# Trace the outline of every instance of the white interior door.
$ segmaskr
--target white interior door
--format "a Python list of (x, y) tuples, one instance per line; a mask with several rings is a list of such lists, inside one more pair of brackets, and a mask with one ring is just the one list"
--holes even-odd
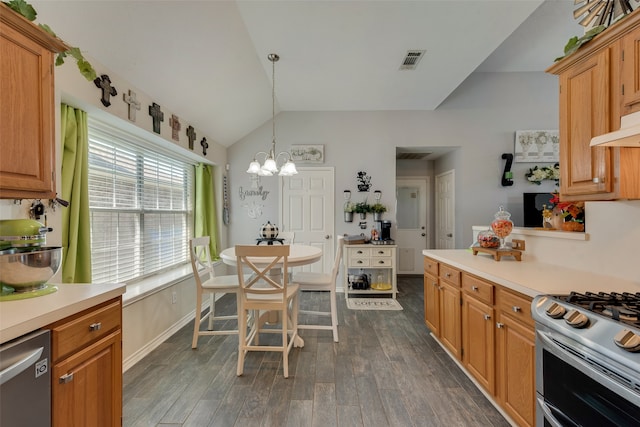
[(397, 228), (396, 235), (398, 250), (397, 274), (423, 274), (423, 259), (422, 250), (428, 248), (428, 202), (429, 198), (428, 189), (428, 178), (403, 178), (396, 179), (396, 194), (397, 210), (396, 214)]
[(325, 272), (332, 271), (335, 241), (334, 234), (334, 169), (329, 167), (309, 168), (299, 167), (297, 175), (285, 178), (280, 177), (281, 201), (280, 218), (279, 222), (283, 231), (294, 232), (294, 244), (305, 244), (320, 247), (324, 253), (320, 262), (298, 268), (304, 271)]
[(455, 195), (454, 191), (455, 183), (455, 178), (454, 169), (435, 176), (435, 184), (436, 238), (436, 249), (453, 249), (455, 246), (454, 232), (455, 228)]

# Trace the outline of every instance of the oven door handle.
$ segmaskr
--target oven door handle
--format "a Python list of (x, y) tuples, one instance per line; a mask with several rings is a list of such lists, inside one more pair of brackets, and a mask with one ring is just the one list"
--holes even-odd
[(565, 422), (563, 423), (557, 419), (552, 411), (552, 409), (561, 414), (562, 413), (558, 409), (544, 401), (542, 397), (538, 396), (537, 399), (538, 405), (542, 410), (544, 415), (544, 419), (547, 423), (553, 427), (566, 427), (569, 425), (578, 426), (565, 417)]

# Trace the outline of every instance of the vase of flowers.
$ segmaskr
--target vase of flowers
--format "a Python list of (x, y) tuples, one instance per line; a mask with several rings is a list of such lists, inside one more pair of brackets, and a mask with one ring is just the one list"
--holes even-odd
[(528, 171), (525, 175), (528, 181), (532, 183), (540, 186), (543, 180), (554, 180), (557, 186), (559, 183), (560, 173), (559, 164), (557, 163), (552, 166), (535, 166)]
[(559, 196), (559, 192), (554, 192), (550, 202), (552, 204), (554, 215), (561, 219), (561, 223), (554, 225), (554, 228), (561, 229), (567, 231), (584, 231), (585, 227), (584, 220), (584, 201), (572, 202), (561, 202)]
[(387, 207), (382, 204), (378, 202), (378, 203), (373, 204), (371, 207), (371, 212), (373, 212), (374, 216), (374, 221), (381, 221), (382, 219), (382, 214), (387, 211)]
[(360, 214), (360, 219), (363, 219), (362, 220), (366, 219), (366, 214), (371, 211), (369, 210), (371, 209), (369, 204), (368, 204), (366, 199), (362, 202), (355, 203), (354, 212)]
[(352, 222), (353, 220), (353, 214), (355, 206), (352, 202), (348, 201), (346, 201), (344, 205), (344, 221), (347, 222)]

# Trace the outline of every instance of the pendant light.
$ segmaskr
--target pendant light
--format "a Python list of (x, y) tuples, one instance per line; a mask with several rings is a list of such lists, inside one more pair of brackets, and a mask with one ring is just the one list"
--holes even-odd
[[(298, 173), (295, 165), (291, 159), (290, 153), (283, 151), (275, 155), (275, 146), (276, 142), (275, 133), (275, 63), (280, 59), (277, 54), (272, 53), (268, 55), (268, 59), (272, 62), (272, 143), (269, 152), (259, 152), (255, 154), (253, 160), (250, 164), (247, 173), (254, 174), (261, 176), (271, 176), (277, 172), (281, 176), (290, 176)], [(257, 159), (260, 155), (264, 155), (264, 162), (261, 166)], [(277, 163), (281, 157), (285, 163), (278, 169)]]

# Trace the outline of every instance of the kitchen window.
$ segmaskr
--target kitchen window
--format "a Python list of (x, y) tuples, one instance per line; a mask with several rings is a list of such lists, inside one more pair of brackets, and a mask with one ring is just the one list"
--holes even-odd
[(91, 230), (92, 282), (129, 282), (188, 263), (188, 240), (192, 234), (194, 168), (192, 162), (168, 151), (164, 151), (158, 144), (95, 121), (89, 121), (89, 197)]

